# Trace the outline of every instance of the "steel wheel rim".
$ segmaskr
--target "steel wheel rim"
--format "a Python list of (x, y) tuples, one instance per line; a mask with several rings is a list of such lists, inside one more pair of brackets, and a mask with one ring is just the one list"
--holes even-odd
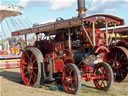
[(104, 66), (103, 65), (99, 65), (99, 66), (95, 68), (94, 73), (99, 76), (100, 76), (101, 79), (95, 79), (94, 82), (98, 89), (103, 90), (107, 88), (110, 84), (111, 82), (111, 78), (109, 70)]
[(27, 86), (32, 86), (36, 83), (38, 76), (38, 63), (35, 56), (33, 52), (29, 50), (28, 50), (24, 52), (21, 58), (21, 62), (20, 66), (21, 70), (21, 75), (24, 82)]
[(127, 75), (127, 70), (126, 72), (125, 67), (128, 63), (128, 59), (125, 52), (124, 53), (121, 49), (117, 48), (113, 48), (110, 52), (111, 53), (106, 54), (104, 58), (104, 62), (105, 60), (108, 64), (109, 63), (113, 70), (114, 76), (115, 83), (116, 82), (121, 82), (125, 79)]
[(71, 93), (71, 94), (76, 92), (78, 85), (78, 78), (77, 73), (74, 68), (70, 67), (66, 67), (68, 68), (65, 68), (63, 73), (62, 76), (62, 80), (63, 86), (65, 90), (67, 93)]

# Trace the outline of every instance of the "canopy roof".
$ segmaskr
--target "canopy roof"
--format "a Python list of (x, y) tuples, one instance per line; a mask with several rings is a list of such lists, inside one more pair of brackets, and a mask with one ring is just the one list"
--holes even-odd
[(52, 32), (54, 30), (62, 29), (72, 27), (79, 26), (86, 23), (87, 22), (95, 23), (95, 22), (99, 23), (96, 25), (96, 27), (101, 28), (105, 27), (105, 24), (108, 23), (108, 27), (110, 26), (114, 26), (115, 22), (117, 26), (118, 25), (122, 25), (124, 24), (124, 20), (118, 17), (110, 15), (102, 14), (95, 14), (97, 15), (93, 15), (83, 18), (79, 18), (64, 20), (62, 20), (50, 23), (40, 25), (40, 26), (35, 27), (22, 30), (16, 31), (17, 32), (12, 32), (12, 36), (16, 36), (21, 35), (35, 33), (39, 33), (43, 32), (41, 33)]
[(108, 26), (109, 27), (115, 26), (113, 25), (116, 24), (116, 26), (119, 25), (124, 25), (124, 20), (123, 19), (116, 16), (111, 15), (107, 14), (94, 14), (96, 15), (92, 15), (85, 18), (84, 21), (92, 23), (95, 23), (95, 26), (98, 28), (104, 28), (106, 25), (107, 22)]

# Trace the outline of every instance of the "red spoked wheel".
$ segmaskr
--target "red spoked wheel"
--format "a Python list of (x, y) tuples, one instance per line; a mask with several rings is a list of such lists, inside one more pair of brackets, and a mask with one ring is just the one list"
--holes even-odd
[(70, 94), (77, 94), (79, 90), (81, 87), (81, 77), (80, 72), (76, 65), (72, 64), (67, 64), (64, 68), (62, 75), (62, 84), (64, 88), (65, 91)]
[(102, 62), (100, 63), (98, 63), (94, 69), (94, 74), (97, 74), (95, 75), (101, 78), (99, 79), (95, 79), (93, 80), (96, 87), (100, 90), (104, 90), (105, 91), (109, 90), (112, 86), (114, 79), (113, 73), (112, 69), (109, 64)]
[(38, 87), (40, 87), (41, 82), (43, 82), (45, 76), (44, 69), (42, 66), (43, 64), (43, 57), (40, 51), (36, 48), (28, 47), (30, 48), (26, 48), (22, 55), (20, 63), (20, 67), (22, 79), (27, 86)]
[(115, 83), (116, 82), (122, 82), (127, 76), (128, 61), (128, 50), (126, 48), (118, 46), (117, 46), (113, 48), (111, 48), (110, 52), (105, 54), (104, 59), (105, 62), (109, 63), (113, 70), (114, 76)]

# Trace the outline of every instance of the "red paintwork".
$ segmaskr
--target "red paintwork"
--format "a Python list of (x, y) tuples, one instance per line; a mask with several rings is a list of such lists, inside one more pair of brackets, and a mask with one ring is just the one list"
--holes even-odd
[(114, 22), (118, 24), (119, 25), (124, 25), (124, 20), (118, 17), (110, 15), (104, 14), (95, 14), (97, 15), (92, 15), (85, 18), (84, 17), (84, 21), (88, 21), (92, 23), (93, 22), (95, 22), (102, 19), (103, 20), (108, 23)]
[[(48, 61), (48, 59), (51, 59), (51, 57), (54, 63), (53, 66), (54, 64), (54, 73), (61, 72), (62, 72), (63, 69), (65, 65), (70, 63), (74, 63), (73, 55), (72, 52), (65, 48), (69, 45), (68, 44), (67, 42), (57, 42), (56, 40), (61, 41), (62, 41), (60, 37), (60, 35), (62, 35), (63, 38), (63, 35), (61, 34), (60, 34), (56, 36), (55, 39), (55, 40), (52, 40), (50, 41), (51, 43), (48, 42), (48, 40), (45, 40), (43, 45), (45, 45), (44, 48), (45, 49), (47, 54), (45, 56), (44, 60), (46, 63), (45, 63), (47, 67), (46, 68), (49, 73), (50, 70), (49, 63), (47, 63)], [(98, 29), (95, 29), (95, 32), (96, 36), (95, 34), (96, 38), (95, 36), (96, 40), (96, 45), (97, 47), (103, 45), (105, 41), (104, 33)], [(85, 33), (83, 30), (81, 33), (82, 40), (80, 41), (86, 43), (82, 45), (84, 46), (83, 47), (89, 48), (92, 47), (89, 41), (84, 39), (88, 37), (85, 37)], [(88, 28), (86, 29), (89, 34), (89, 35), (92, 41), (92, 35), (91, 35), (92, 33), (91, 28)], [(52, 52), (54, 51), (54, 53), (50, 53)], [(54, 54), (55, 56), (52, 55)]]
[[(125, 42), (123, 46), (115, 46), (109, 49), (111, 51), (109, 53), (105, 53), (103, 59), (104, 62), (106, 62), (112, 67), (115, 79), (114, 77), (114, 81), (117, 82), (121, 82), (126, 78), (127, 74), (127, 70), (126, 69), (124, 69), (128, 67), (126, 66), (128, 61), (128, 56), (127, 51), (128, 53), (127, 46), (125, 49), (124, 45), (125, 47)], [(121, 44), (123, 44), (122, 42)]]
[[(94, 83), (97, 86), (98, 89), (105, 89), (109, 85), (109, 82), (111, 82), (111, 76), (110, 76), (110, 71), (104, 65), (100, 65), (94, 69), (94, 74), (97, 75), (96, 78), (93, 79), (94, 80)], [(99, 72), (98, 70), (100, 69), (101, 71)], [(100, 78), (100, 80), (98, 78)], [(106, 84), (104, 82), (106, 82)], [(104, 85), (102, 83), (104, 83)], [(103, 82), (101, 83), (101, 82)], [(101, 81), (100, 81), (101, 80)], [(106, 85), (107, 84), (107, 85)]]
[(122, 46), (128, 49), (128, 40), (120, 40), (116, 45), (118, 46)]
[(66, 67), (68, 68), (65, 68), (62, 74), (62, 83), (64, 88), (66, 92), (72, 94), (70, 93), (74, 94), (72, 93), (76, 92), (78, 84), (78, 79), (76, 71), (75, 72), (74, 68), (70, 67)]
[[(96, 45), (97, 47), (103, 45), (104, 45), (105, 41), (104, 32), (103, 32), (97, 28), (96, 30), (95, 28), (95, 37)], [(88, 48), (92, 47), (92, 46), (87, 38), (89, 37), (86, 36), (85, 38), (85, 32), (83, 30), (81, 33), (82, 37), (81, 35), (82, 39), (82, 43), (83, 42), (85, 43), (84, 47), (85, 46)], [(92, 29), (91, 28), (87, 28), (86, 30), (88, 33), (91, 40), (92, 42)], [(86, 41), (85, 39), (86, 37)]]
[(54, 59), (54, 73), (61, 72), (63, 71), (65, 65), (62, 59)]
[(95, 34), (96, 32), (95, 36), (96, 35), (95, 39), (96, 37), (96, 46), (99, 46), (104, 45), (105, 41), (104, 32), (103, 32), (99, 29), (95, 29)]
[(95, 53), (97, 54), (104, 53), (109, 53), (110, 51), (108, 47), (104, 46), (101, 46), (97, 48)]
[[(38, 74), (38, 66), (37, 61), (35, 57), (32, 52), (28, 51), (25, 51), (22, 56), (21, 59), (20, 63), (20, 67), (21, 75), (22, 79), (27, 86), (32, 86), (36, 83), (38, 76), (37, 78)], [(31, 58), (29, 54), (33, 55)]]
[(43, 45), (46, 45), (42, 47), (44, 47), (44, 48), (46, 51), (46, 53), (51, 53), (54, 49), (54, 47), (53, 42), (56, 42), (54, 41), (50, 42), (50, 44), (48, 40), (44, 40), (43, 43)]
[[(105, 87), (109, 87), (109, 83), (103, 87), (102, 88), (102, 84), (104, 81), (111, 82), (111, 76), (110, 78), (111, 73), (109, 69), (103, 64), (96, 65), (92, 64), (93, 65), (87, 65), (88, 62), (92, 58), (88, 55), (98, 55), (101, 53), (109, 53), (109, 47), (106, 43), (105, 38), (106, 34), (99, 29), (101, 28), (105, 28), (107, 22), (108, 27), (113, 26), (116, 22), (117, 26), (123, 24), (123, 20), (113, 16), (103, 15), (99, 16), (99, 15), (95, 16), (92, 16), (84, 18), (79, 19), (59, 22), (54, 23), (51, 25), (39, 27), (38, 28), (39, 32), (37, 33), (43, 32), (46, 36), (51, 35), (55, 35), (55, 38), (48, 38), (51, 40), (46, 40), (36, 41), (35, 43), (35, 47), (36, 47), (42, 52), (44, 59), (43, 57), (43, 62), (45, 69), (46, 70), (41, 70), (46, 72), (46, 74), (49, 79), (53, 77), (54, 79), (58, 78), (54, 76), (60, 76), (61, 74), (59, 73), (62, 73), (62, 82), (64, 88), (66, 92), (70, 93), (77, 91), (78, 82), (79, 77), (76, 75), (81, 75), (81, 80), (89, 81), (94, 80), (94, 83), (98, 89), (104, 90)], [(32, 59), (25, 57), (29, 52), (25, 51), (22, 56), (21, 61), (20, 67), (21, 69), (21, 75), (23, 80), (25, 84), (29, 86), (33, 86), (38, 79), (39, 78), (38, 74), (40, 75), (38, 71), (40, 71), (38, 67), (40, 66), (38, 64), (26, 65), (31, 63), (26, 60), (28, 59), (32, 63), (36, 58), (33, 57)], [(85, 31), (86, 30), (93, 44), (93, 30), (92, 25), (95, 24), (95, 42), (96, 46), (91, 45), (90, 41), (89, 41)], [(71, 34), (70, 33), (71, 44), (71, 50), (69, 50), (69, 43), (70, 41), (68, 41), (69, 37), (68, 30)], [(71, 66), (68, 67), (68, 64), (74, 64), (76, 63), (76, 67), (77, 68)], [(87, 62), (80, 62), (83, 60), (86, 58), (87, 60), (87, 56), (89, 57), (87, 61)], [(32, 68), (30, 73), (26, 73), (30, 68)], [(36, 31), (31, 30), (31, 32), (36, 33)], [(126, 42), (128, 41), (123, 41), (123, 45)], [(81, 27), (85, 26), (85, 30)], [(101, 79), (102, 83), (98, 83)], [(76, 74), (78, 73), (80, 69), (80, 74)], [(81, 61), (77, 63), (77, 60)], [(54, 70), (49, 70), (52, 68)], [(31, 80), (30, 76), (31, 77), (33, 78)], [(26, 33), (29, 33), (30, 29), (29, 31)], [(53, 32), (52, 34), (52, 30), (54, 30)], [(76, 62), (74, 59), (76, 58)], [(77, 69), (78, 66), (79, 70)]]
[(62, 42), (60, 43), (55, 43), (54, 47), (55, 45), (55, 52), (59, 54), (62, 54), (64, 50), (64, 43)]
[(65, 52), (65, 56), (64, 61), (65, 64), (69, 64), (74, 62), (73, 56), (71, 51), (67, 50), (63, 51)]
[[(62, 50), (64, 51), (56, 49), (56, 52), (51, 54), (46, 54), (46, 57), (44, 58), (44, 62), (48, 62), (48, 58), (51, 58), (53, 61), (54, 69), (54, 73), (61, 72), (62, 72), (65, 65), (66, 64), (73, 63), (73, 61), (74, 61), (72, 56), (72, 52), (71, 52), (68, 50)], [(46, 66), (47, 73), (48, 71), (49, 73), (50, 69), (49, 63), (45, 63), (47, 67)], [(57, 43), (57, 49), (58, 47), (59, 46), (61, 46), (61, 44), (59, 45)]]
[[(45, 54), (44, 59), (45, 65), (46, 63), (46, 71), (49, 72), (50, 72), (50, 66), (48, 62), (49, 59), (52, 59), (54, 68), (54, 73), (62, 72), (65, 65), (70, 63), (74, 63), (73, 53), (71, 53), (75, 50), (72, 50), (72, 52), (68, 50), (68, 41), (65, 41), (64, 34), (64, 32), (58, 32), (55, 37), (53, 41), (52, 38), (49, 42), (49, 40), (42, 40), (44, 41), (36, 45), (38, 47), (39, 44), (40, 49), (44, 50)], [(96, 44), (95, 48), (97, 48), (96, 52), (94, 52), (98, 54), (103, 53), (109, 53), (109, 49), (105, 42), (105, 33), (100, 30), (98, 24), (102, 24), (104, 25), (100, 27), (102, 28), (105, 27), (105, 22), (109, 23), (114, 22), (118, 24), (116, 25), (120, 25), (123, 24), (123, 20), (113, 16), (105, 15), (101, 16), (97, 15), (98, 16), (92, 16), (84, 18), (83, 21), (95, 22), (95, 40)], [(101, 77), (97, 76), (96, 77), (96, 74), (87, 73), (91, 70), (92, 72), (93, 68), (92, 66), (80, 66), (80, 70), (84, 70), (87, 74), (83, 74), (82, 77), (83, 80), (87, 80), (88, 81), (96, 79), (101, 79)], [(86, 48), (92, 48), (92, 46), (86, 36), (84, 31), (80, 32), (81, 36), (80, 43), (82, 43), (82, 46), (80, 46), (81, 51), (86, 51)], [(93, 41), (92, 28), (92, 23), (91, 26), (88, 22), (88, 24), (85, 24), (85, 28), (88, 33), (91, 40), (92, 41)], [(74, 35), (72, 32), (73, 36), (70, 38), (72, 39)], [(101, 21), (101, 22), (98, 21), (102, 20)], [(44, 47), (41, 47), (42, 46)]]
[[(85, 73), (81, 75), (83, 81), (84, 80), (85, 80), (89, 82), (89, 81), (94, 80), (98, 80), (98, 79), (100, 80), (104, 80), (104, 78), (108, 78), (109, 81), (110, 79), (109, 80), (110, 76), (108, 70), (106, 70), (107, 69), (103, 66), (101, 66), (94, 68), (94, 65), (89, 65), (91, 66), (85, 65), (81, 65), (79, 68), (81, 72)], [(99, 71), (97, 70), (101, 68), (105, 68), (102, 70), (103, 71), (104, 70), (103, 74), (101, 71), (101, 73), (99, 76), (96, 72)], [(102, 85), (98, 85), (99, 87)], [(107, 76), (109, 77), (106, 77)]]

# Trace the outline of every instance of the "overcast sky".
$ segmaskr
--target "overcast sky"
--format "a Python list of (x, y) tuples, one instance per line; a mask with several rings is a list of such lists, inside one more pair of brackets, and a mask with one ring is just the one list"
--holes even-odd
[[(24, 14), (23, 12), (24, 17), (26, 17), (33, 23), (44, 23), (54, 21), (57, 19), (55, 18), (61, 17), (65, 19), (68, 19), (73, 17), (77, 17), (77, 0), (0, 0), (0, 2), (10, 3), (14, 3), (24, 7)], [(128, 24), (128, 13), (127, 15), (128, 9), (128, 0), (86, 0), (86, 8), (88, 9), (86, 15), (87, 16), (94, 14), (101, 13), (109, 14), (117, 16), (124, 19), (127, 24)]]
[[(77, 5), (77, 0), (0, 0), (3, 2), (12, 3), (16, 3), (24, 7), (24, 16), (27, 16), (33, 22), (40, 22), (38, 23), (49, 21), (55, 20), (57, 17), (61, 17), (65, 19), (71, 18), (72, 17), (77, 16), (77, 11), (76, 13)], [(128, 9), (128, 0), (86, 0), (86, 4), (87, 10), (88, 8), (87, 15), (89, 15), (99, 13), (103, 13), (115, 15), (120, 17), (124, 19), (128, 22), (128, 15), (126, 13)]]

